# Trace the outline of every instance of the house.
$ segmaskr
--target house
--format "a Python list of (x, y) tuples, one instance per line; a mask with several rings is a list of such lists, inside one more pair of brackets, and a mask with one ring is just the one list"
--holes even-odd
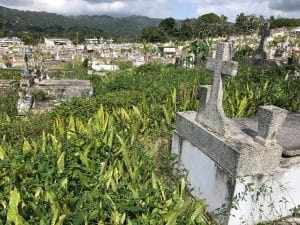
[(71, 41), (71, 40), (64, 38), (45, 38), (44, 44), (45, 42), (46, 47), (64, 46), (71, 47), (73, 45)]
[(0, 45), (1, 47), (16, 46), (20, 46), (24, 44), (18, 37), (13, 37), (11, 38), (7, 37), (3, 37), (5, 38), (0, 38)]
[(99, 42), (100, 41), (96, 38), (92, 38), (94, 39), (85, 39), (85, 44), (90, 45), (97, 45)]

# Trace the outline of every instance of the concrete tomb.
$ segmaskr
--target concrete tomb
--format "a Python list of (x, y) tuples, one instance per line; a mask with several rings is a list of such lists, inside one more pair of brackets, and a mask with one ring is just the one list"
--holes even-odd
[(235, 76), (238, 64), (230, 60), (230, 44), (224, 42), (217, 45), (216, 59), (210, 59), (207, 63), (207, 69), (215, 71), (213, 85), (200, 86), (200, 97), (201, 109), (197, 112), (181, 112), (177, 114), (176, 127), (173, 135), (172, 152), (178, 156), (176, 163), (175, 170), (178, 175), (186, 174), (190, 185), (192, 195), (197, 198), (205, 198), (208, 205), (208, 210), (219, 223), (232, 225), (243, 224), (251, 225), (264, 221), (272, 221), (290, 215), (293, 209), (300, 205), (300, 114), (290, 114), (285, 110), (275, 106), (261, 106), (257, 117), (234, 119), (225, 118), (222, 104), (223, 88), (223, 76), (228, 75)]
[[(34, 109), (34, 113), (40, 113), (59, 105), (60, 102), (73, 98), (73, 97), (90, 96), (93, 94), (93, 88), (91, 83), (89, 80), (67, 79), (42, 79), (43, 77), (47, 77), (43, 72), (39, 78), (35, 78), (32, 76), (27, 77), (20, 80), (19, 99), (17, 104), (18, 114), (21, 115), (26, 115), (30, 110)], [(47, 96), (48, 100), (45, 99), (43, 102), (37, 102), (34, 98), (33, 93), (39, 93)]]
[[(20, 97), (18, 103), (18, 109), (19, 115), (23, 115), (30, 111), (36, 105), (32, 102), (36, 103), (34, 98), (32, 97), (32, 93), (37, 91), (41, 91), (45, 93), (53, 102), (55, 106), (60, 102), (73, 98), (73, 97), (90, 96), (93, 94), (93, 88), (91, 82), (87, 80), (66, 79), (48, 80), (43, 80), (39, 82), (30, 82), (26, 79), (22, 79), (20, 82)], [(40, 111), (39, 109), (35, 111)], [(42, 104), (43, 106), (46, 104)]]
[(8, 92), (13, 88), (17, 86), (17, 81), (15, 80), (10, 80), (0, 79), (0, 95), (3, 94), (4, 94)]

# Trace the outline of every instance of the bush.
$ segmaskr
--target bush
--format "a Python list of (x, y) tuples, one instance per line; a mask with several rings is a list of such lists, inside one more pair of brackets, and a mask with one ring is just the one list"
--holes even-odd
[(234, 61), (243, 61), (247, 58), (252, 56), (254, 50), (251, 47), (247, 46), (246, 47), (241, 49), (236, 52), (233, 58)]
[(31, 94), (35, 101), (41, 101), (39, 102), (46, 101), (53, 99), (53, 97), (49, 96), (47, 93), (42, 90), (38, 90), (36, 89), (32, 91), (31, 90)]

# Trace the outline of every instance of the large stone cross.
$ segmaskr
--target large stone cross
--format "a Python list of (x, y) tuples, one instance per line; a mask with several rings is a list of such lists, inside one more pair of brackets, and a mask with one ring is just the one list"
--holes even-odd
[(260, 37), (261, 35), (260, 43), (257, 49), (254, 51), (253, 56), (254, 59), (267, 59), (267, 55), (265, 51), (265, 50), (267, 39), (270, 35), (270, 28), (269, 30), (270, 25), (269, 23), (265, 23), (260, 27), (259, 32)]
[(270, 25), (269, 23), (265, 23), (260, 27), (259, 32), (259, 34), (261, 37), (259, 48), (262, 49), (264, 49), (267, 37), (269, 37), (271, 33), (270, 32)]
[(223, 80), (226, 75), (236, 76), (237, 74), (238, 62), (230, 61), (231, 57), (231, 45), (227, 42), (222, 42), (217, 44), (217, 50), (215, 59), (210, 59), (207, 61), (206, 68), (209, 70), (214, 71), (214, 79), (212, 87), (211, 86), (210, 96), (207, 101), (202, 101), (201, 110), (197, 114), (196, 120), (203, 125), (207, 127), (219, 135), (224, 136), (225, 134), (225, 116), (222, 103), (223, 97)]

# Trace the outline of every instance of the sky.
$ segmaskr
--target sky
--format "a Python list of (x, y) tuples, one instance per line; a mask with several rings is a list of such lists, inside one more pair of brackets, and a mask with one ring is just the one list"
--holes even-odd
[(262, 15), (266, 18), (272, 15), (285, 17), (300, 18), (300, 0), (0, 0), (0, 5), (11, 8), (15, 8), (24, 10), (52, 12), (67, 15), (103, 15), (120, 16), (141, 15), (156, 18), (163, 18), (172, 17), (176, 19), (194, 18), (207, 13), (213, 12), (219, 15), (226, 15), (232, 23), (239, 13)]

